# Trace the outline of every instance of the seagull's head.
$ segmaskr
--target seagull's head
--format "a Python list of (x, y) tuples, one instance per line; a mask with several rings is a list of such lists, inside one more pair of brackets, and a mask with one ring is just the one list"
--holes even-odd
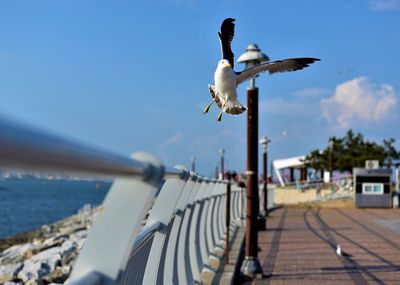
[(228, 60), (227, 59), (223, 59), (219, 61), (218, 66), (220, 68), (232, 68), (232, 66)]

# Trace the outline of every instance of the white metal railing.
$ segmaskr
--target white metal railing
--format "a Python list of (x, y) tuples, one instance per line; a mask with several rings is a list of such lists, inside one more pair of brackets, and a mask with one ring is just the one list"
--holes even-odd
[[(223, 239), (228, 229), (225, 225), (227, 181), (204, 178), (182, 166), (166, 167), (155, 157), (146, 153), (135, 153), (131, 158), (127, 158), (75, 143), (0, 119), (0, 167), (19, 167), (52, 172), (69, 172), (111, 177), (116, 177), (103, 203), (101, 212), (96, 220), (78, 257), (68, 283), (89, 285), (94, 284), (187, 284), (200, 283), (200, 273), (204, 270), (209, 270), (210, 260), (219, 255), (218, 251), (223, 250)], [(232, 184), (230, 215), (234, 225), (243, 213), (243, 190)]]

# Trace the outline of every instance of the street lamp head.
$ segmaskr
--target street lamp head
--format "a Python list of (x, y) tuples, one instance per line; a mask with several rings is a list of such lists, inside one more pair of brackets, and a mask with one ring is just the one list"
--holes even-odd
[(246, 69), (257, 65), (261, 63), (262, 62), (268, 61), (270, 60), (268, 56), (261, 52), (260, 48), (255, 44), (251, 44), (246, 48), (246, 52), (241, 55), (236, 62), (240, 63), (244, 63), (246, 65)]
[(272, 142), (271, 141), (267, 136), (265, 136), (261, 139), (260, 139), (259, 143), (261, 144), (264, 150), (268, 149), (267, 148), (268, 143)]
[(225, 152), (225, 150), (224, 149), (220, 149), (219, 152), (221, 156), (224, 156)]

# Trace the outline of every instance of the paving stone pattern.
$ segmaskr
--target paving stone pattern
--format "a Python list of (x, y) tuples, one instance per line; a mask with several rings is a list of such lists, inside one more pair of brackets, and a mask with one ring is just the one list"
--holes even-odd
[[(267, 231), (259, 232), (259, 259), (263, 267), (263, 279), (255, 280), (252, 284), (308, 284), (400, 284), (400, 233), (393, 228), (392, 224), (400, 220), (400, 209), (333, 209), (311, 208), (284, 208), (273, 212), (267, 223)], [(340, 258), (335, 254), (336, 244), (340, 244), (343, 250), (351, 254), (353, 258)]]

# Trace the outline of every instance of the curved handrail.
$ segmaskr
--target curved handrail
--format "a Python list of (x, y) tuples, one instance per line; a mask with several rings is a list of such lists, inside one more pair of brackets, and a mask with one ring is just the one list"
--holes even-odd
[[(11, 167), (29, 169), (39, 169), (51, 172), (63, 172), (89, 174), (99, 176), (123, 176), (147, 179), (152, 175), (152, 166), (148, 163), (129, 158), (72, 141), (18, 124), (4, 119), (0, 119), (0, 165), (3, 167)], [(183, 175), (181, 170), (171, 168), (167, 168), (166, 175), (180, 177)]]

